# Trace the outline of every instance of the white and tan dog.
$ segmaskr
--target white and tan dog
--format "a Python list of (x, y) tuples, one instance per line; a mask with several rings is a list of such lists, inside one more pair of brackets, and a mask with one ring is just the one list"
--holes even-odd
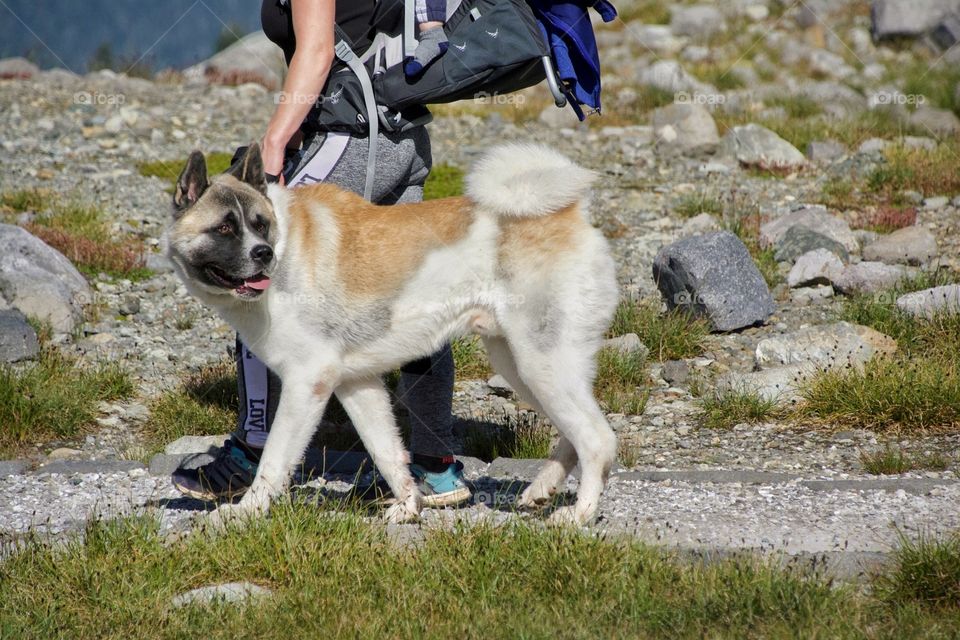
[(421, 503), (381, 375), (403, 364), (432, 353), (457, 335), (480, 334), (495, 368), (524, 400), (551, 419), (562, 437), (551, 459), (520, 498), (520, 506), (530, 507), (547, 502), (579, 461), (581, 475), (577, 503), (554, 511), (552, 522), (586, 523), (594, 518), (605, 482), (617, 452), (616, 438), (592, 394), (595, 356), (618, 299), (614, 265), (604, 238), (586, 219), (584, 198), (594, 175), (547, 147), (515, 144), (494, 148), (467, 177), (467, 196), (385, 207), (372, 205), (354, 194), (326, 184), (289, 189), (265, 183), (259, 149), (252, 144), (243, 160), (208, 182), (203, 154), (194, 151), (177, 182), (174, 220), (165, 237), (168, 256), (191, 293), (216, 310), (283, 382), (280, 404), (253, 485), (234, 509), (244, 513), (265, 513), (272, 497), (286, 490), (291, 472), (301, 458), (331, 396), (335, 392), (397, 501), (385, 514), (391, 522), (417, 518)]

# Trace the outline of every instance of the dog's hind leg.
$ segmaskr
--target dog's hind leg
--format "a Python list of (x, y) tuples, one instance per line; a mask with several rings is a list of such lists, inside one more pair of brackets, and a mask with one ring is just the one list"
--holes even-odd
[[(543, 504), (553, 496), (577, 463), (576, 452), (568, 439), (561, 434), (558, 444), (552, 452), (550, 458), (531, 483), (520, 496), (518, 506), (522, 508), (532, 508)], [(508, 382), (520, 399), (531, 405), (537, 412), (549, 417), (536, 396), (523, 381), (517, 371), (515, 360), (506, 339), (502, 337), (483, 337), (482, 339), (494, 370)]]
[(388, 522), (398, 523), (416, 520), (420, 512), (420, 495), (408, 466), (410, 459), (401, 439), (395, 420), (388, 393), (381, 379), (371, 378), (344, 383), (335, 393), (351, 419), (368, 453), (398, 501), (388, 509), (385, 515)]
[[(581, 473), (576, 505), (559, 508), (550, 517), (552, 523), (584, 524), (593, 520), (610, 470), (615, 462), (617, 450), (616, 437), (593, 395), (591, 381), (593, 369), (592, 354), (587, 358), (581, 345), (561, 345), (543, 353), (532, 346), (523, 349), (523, 353), (516, 353), (519, 374), (557, 428), (575, 450)], [(536, 480), (530, 489), (540, 491), (546, 482), (541, 485)], [(548, 482), (557, 476), (545, 478)], [(531, 495), (531, 500), (539, 496)]]

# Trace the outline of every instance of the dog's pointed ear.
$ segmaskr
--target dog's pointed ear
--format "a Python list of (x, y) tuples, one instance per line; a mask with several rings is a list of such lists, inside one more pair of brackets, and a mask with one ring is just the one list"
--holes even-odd
[(226, 172), (239, 180), (252, 186), (266, 196), (266, 180), (260, 148), (258, 142), (252, 142), (247, 148), (243, 156), (233, 164)]
[(174, 216), (178, 217), (191, 206), (196, 203), (208, 186), (206, 161), (202, 153), (195, 150), (190, 155), (185, 166), (177, 180), (173, 198)]

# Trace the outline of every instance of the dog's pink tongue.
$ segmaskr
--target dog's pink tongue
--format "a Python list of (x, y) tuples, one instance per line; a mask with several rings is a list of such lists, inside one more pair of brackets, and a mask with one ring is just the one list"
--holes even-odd
[(252, 289), (262, 291), (267, 289), (270, 284), (270, 278), (262, 274), (253, 278), (245, 280), (244, 285)]

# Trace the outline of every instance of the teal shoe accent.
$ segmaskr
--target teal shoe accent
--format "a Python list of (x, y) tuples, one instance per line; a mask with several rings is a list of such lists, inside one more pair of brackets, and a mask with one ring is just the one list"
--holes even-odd
[(472, 495), (470, 490), (463, 481), (463, 464), (457, 461), (449, 465), (447, 469), (441, 472), (430, 472), (420, 465), (411, 464), (409, 468), (417, 484), (422, 496), (422, 505), (428, 507), (442, 507), (458, 505), (470, 499)]

